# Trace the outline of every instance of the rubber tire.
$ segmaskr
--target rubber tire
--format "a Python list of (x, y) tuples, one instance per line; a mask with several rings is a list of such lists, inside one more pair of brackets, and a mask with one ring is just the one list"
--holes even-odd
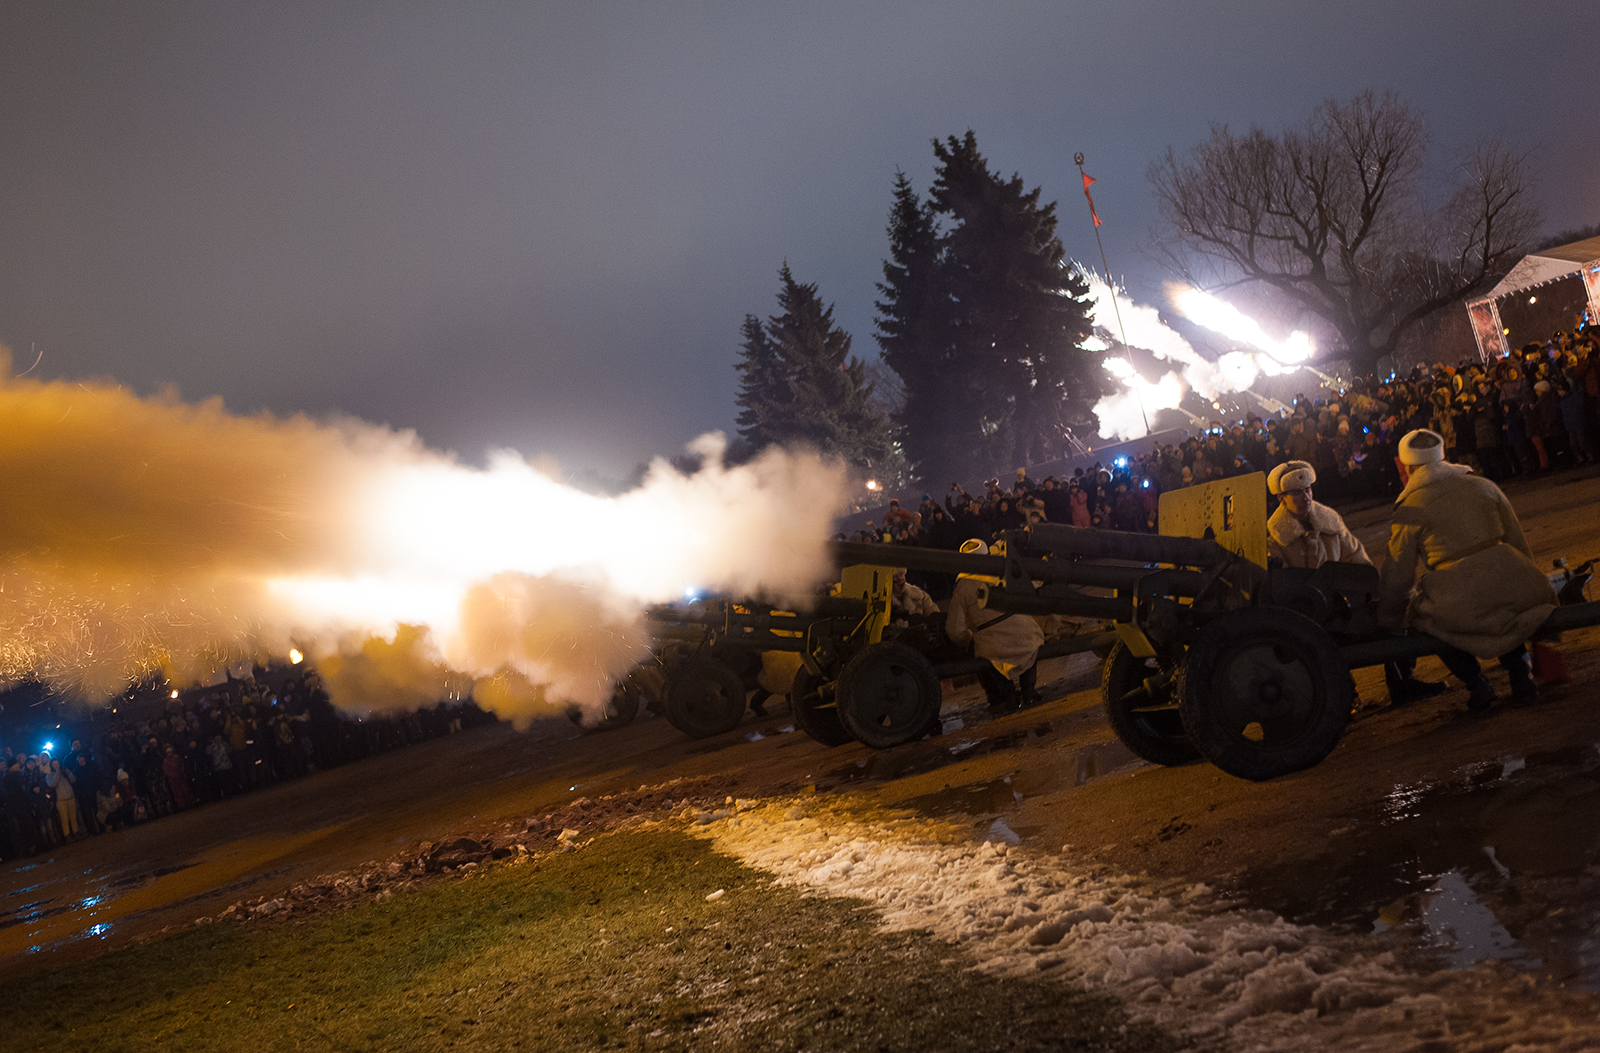
[[(1334, 638), (1310, 620), (1284, 608), (1254, 607), (1226, 613), (1204, 627), (1194, 640), (1175, 684), (1185, 731), (1203, 757), (1228, 774), (1255, 782), (1314, 767), (1335, 748), (1349, 721), (1355, 686)], [(1291, 687), (1288, 705), (1261, 697), (1261, 690), (1271, 685), (1281, 699), (1284, 686)], [(1256, 742), (1243, 733), (1253, 724), (1261, 728), (1264, 737)], [(1268, 726), (1283, 720), (1278, 731)], [(1241, 689), (1253, 683), (1256, 691)]]
[(641, 690), (631, 677), (627, 677), (617, 684), (596, 727), (606, 729), (614, 729), (630, 725), (637, 716), (641, 702)]
[(900, 643), (880, 643), (866, 648), (846, 662), (836, 687), (837, 709), (845, 728), (861, 743), (876, 749), (887, 749), (919, 739), (928, 734), (939, 720), (942, 697), (941, 683), (931, 663), (916, 649)]
[(827, 685), (827, 681), (812, 674), (803, 667), (797, 671), (790, 693), (791, 711), (797, 725), (811, 738), (826, 747), (836, 747), (855, 740), (842, 723), (837, 706), (831, 702), (824, 703), (818, 693), (819, 688)]
[[(1122, 701), (1125, 695), (1139, 687), (1143, 680), (1156, 672), (1145, 664), (1147, 660), (1133, 656), (1125, 643), (1119, 640), (1112, 648), (1103, 665), (1101, 690), (1104, 709), (1108, 722), (1120, 741), (1135, 755), (1154, 764), (1176, 766), (1199, 759), (1201, 755), (1185, 731), (1181, 714), (1177, 709), (1155, 713), (1132, 713)], [(1177, 698), (1175, 689), (1170, 688), (1164, 693), (1167, 699)]]
[(740, 677), (732, 670), (719, 662), (703, 658), (689, 661), (673, 676), (668, 689), (666, 704), (666, 718), (676, 729), (693, 738), (705, 738), (731, 731), (739, 726), (746, 712), (746, 692)]

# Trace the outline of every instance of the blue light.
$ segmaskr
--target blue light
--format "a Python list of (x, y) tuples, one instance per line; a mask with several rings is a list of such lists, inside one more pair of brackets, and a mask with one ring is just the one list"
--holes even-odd
[(1141, 481), (1142, 488), (1149, 488), (1150, 482), (1147, 478)]
[(43, 752), (49, 752), (53, 750), (53, 742), (46, 742), (43, 746)]

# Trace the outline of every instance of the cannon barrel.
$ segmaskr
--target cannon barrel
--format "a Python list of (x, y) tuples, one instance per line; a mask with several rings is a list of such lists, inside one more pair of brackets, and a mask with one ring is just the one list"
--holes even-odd
[(1133, 600), (1129, 597), (1101, 597), (1081, 595), (1064, 596), (1009, 592), (1002, 588), (990, 588), (980, 598), (984, 609), (1026, 615), (1065, 615), (1084, 618), (1096, 618), (1127, 622), (1133, 620)]
[[(930, 573), (969, 574), (1003, 578), (1006, 572), (1007, 558), (998, 556), (969, 554), (910, 546), (890, 546), (871, 543), (833, 542), (831, 550), (837, 566), (846, 566), (863, 564), (895, 567)], [(1118, 589), (1131, 589), (1149, 571), (1147, 567), (1068, 561), (1047, 561), (1040, 559), (1022, 558), (1014, 561), (1030, 579), (1076, 585)]]
[[(1341, 650), (1350, 668), (1360, 668), (1405, 658), (1414, 658), (1440, 653), (1447, 645), (1436, 637), (1423, 633), (1406, 633), (1349, 644)], [(1542, 632), (1558, 632), (1600, 624), (1600, 600), (1557, 607), (1541, 627)]]
[(1047, 554), (1057, 559), (1068, 558), (1111, 559), (1190, 566), (1209, 567), (1224, 564), (1239, 558), (1214, 540), (1077, 527), (1050, 523), (1032, 524), (1021, 532), (1028, 554)]
[(681, 607), (664, 606), (647, 609), (645, 613), (648, 620), (665, 623), (722, 626), (730, 622), (742, 628), (798, 632), (803, 632), (811, 621), (829, 618), (858, 620), (868, 612), (865, 601), (836, 597), (818, 597), (811, 610), (789, 614), (775, 614), (759, 608), (742, 612), (729, 612), (724, 605)]

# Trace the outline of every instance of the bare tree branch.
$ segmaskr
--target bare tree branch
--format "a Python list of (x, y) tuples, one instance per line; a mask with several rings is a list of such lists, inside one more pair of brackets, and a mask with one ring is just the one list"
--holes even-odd
[(1393, 94), (1368, 91), (1347, 101), (1328, 100), (1300, 127), (1275, 135), (1254, 127), (1242, 135), (1215, 124), (1209, 138), (1181, 157), (1171, 150), (1148, 171), (1162, 213), (1162, 256), (1182, 275), (1214, 271), (1219, 282), (1263, 284), (1333, 326), (1353, 363), (1367, 367), (1394, 348), (1405, 331), (1434, 310), (1488, 287), (1511, 265), (1537, 225), (1525, 160), (1494, 139), (1478, 144), (1461, 166), (1444, 206), (1428, 209), (1420, 187), (1427, 136), (1421, 119)]

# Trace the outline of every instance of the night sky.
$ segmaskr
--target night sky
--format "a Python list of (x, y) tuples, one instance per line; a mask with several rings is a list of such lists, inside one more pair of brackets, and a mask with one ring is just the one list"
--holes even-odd
[(821, 287), (864, 358), (875, 355), (870, 326), (894, 171), (903, 167), (922, 190), (932, 175), (931, 139), (972, 129), (993, 164), (1060, 199), (1068, 254), (1098, 259), (1071, 155), (1086, 152), (1112, 266), (1142, 299), (1156, 298), (1163, 273), (1145, 255), (1156, 216), (1145, 170), (1170, 145), (1182, 149), (1206, 136), (1210, 122), (1281, 127), (1327, 97), (1394, 88), (1428, 118), (1434, 167), (1442, 172), (1476, 136), (1496, 131), (1532, 156), (1549, 231), (1600, 221), (1600, 145), (1592, 80), (1596, 23), (1592, 3), (847, 3), (292, 4), (0, 3), (0, 339), (45, 377), (111, 376), (143, 393), (172, 382), (188, 400), (220, 394), (237, 411), (345, 413), (410, 429), (476, 463), (494, 445), (615, 476), (709, 428), (732, 428), (738, 322), (746, 312), (771, 313), (780, 262)]

